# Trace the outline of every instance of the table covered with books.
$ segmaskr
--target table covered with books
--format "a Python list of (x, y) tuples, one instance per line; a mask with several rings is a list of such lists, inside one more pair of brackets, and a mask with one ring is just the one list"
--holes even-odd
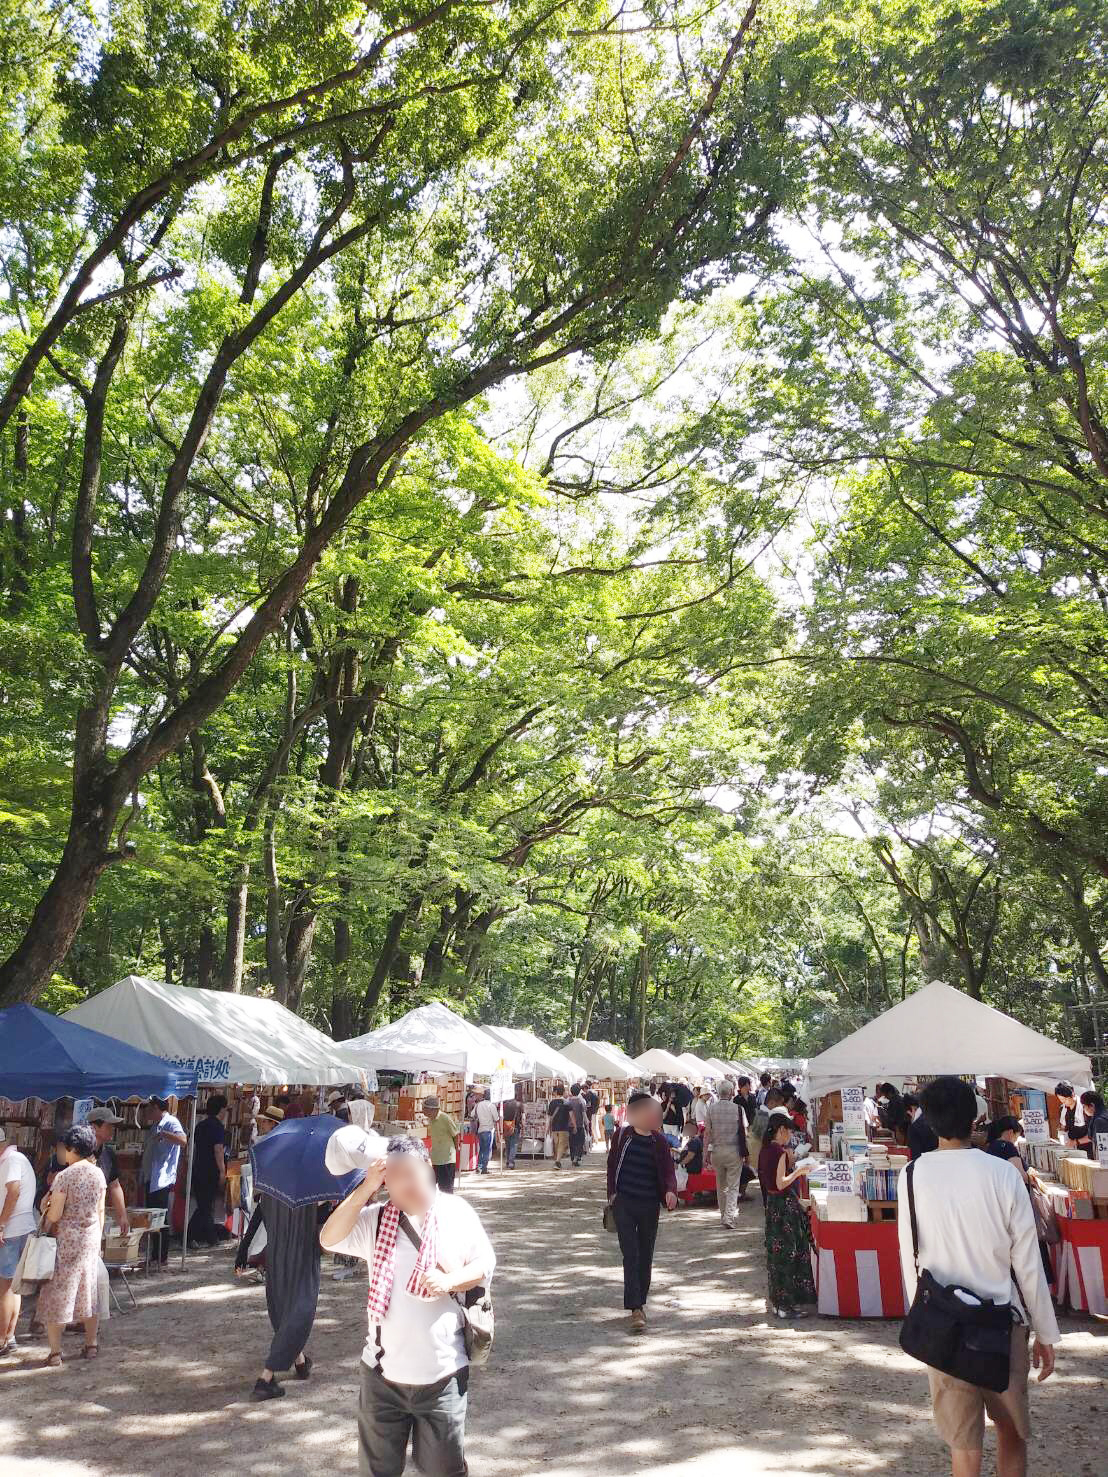
[(1029, 1146), (1029, 1156), (1036, 1173), (1035, 1189), (1050, 1226), (1057, 1230), (1057, 1241), (1050, 1247), (1055, 1276), (1055, 1302), (1075, 1312), (1108, 1316), (1108, 1167), (1094, 1162), (1057, 1144)]

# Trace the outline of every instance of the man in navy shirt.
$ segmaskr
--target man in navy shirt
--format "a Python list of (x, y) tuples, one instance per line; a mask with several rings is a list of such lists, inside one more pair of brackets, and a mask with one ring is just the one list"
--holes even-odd
[(188, 1234), (190, 1243), (201, 1243), (211, 1246), (227, 1236), (222, 1224), (224, 1216), (215, 1209), (224, 1191), (226, 1176), (225, 1151), (226, 1134), (222, 1118), (228, 1100), (221, 1094), (215, 1094), (208, 1099), (203, 1116), (196, 1129), (192, 1188), (197, 1207), (189, 1223)]

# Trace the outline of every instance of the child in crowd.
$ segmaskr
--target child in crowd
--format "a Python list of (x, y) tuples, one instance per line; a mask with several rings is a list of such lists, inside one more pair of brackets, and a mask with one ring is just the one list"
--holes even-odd
[(606, 1147), (610, 1149), (613, 1137), (617, 1127), (613, 1104), (607, 1102), (604, 1109), (603, 1124)]

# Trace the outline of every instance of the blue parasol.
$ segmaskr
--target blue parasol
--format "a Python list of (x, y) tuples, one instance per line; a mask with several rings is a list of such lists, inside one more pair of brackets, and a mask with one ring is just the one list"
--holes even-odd
[(328, 1142), (336, 1131), (348, 1125), (334, 1115), (318, 1115), (283, 1121), (265, 1134), (249, 1151), (254, 1174), (254, 1193), (265, 1192), (291, 1207), (344, 1199), (364, 1177), (364, 1169), (356, 1169), (338, 1177), (326, 1168), (325, 1155)]

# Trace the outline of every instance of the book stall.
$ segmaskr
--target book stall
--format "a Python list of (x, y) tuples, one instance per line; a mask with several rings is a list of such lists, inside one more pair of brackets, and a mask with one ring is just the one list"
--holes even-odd
[(465, 1090), (468, 1083), (477, 1082), (510, 1092), (510, 1078), (530, 1075), (531, 1065), (527, 1058), (438, 1001), (418, 1006), (399, 1019), (366, 1034), (340, 1043), (340, 1048), (354, 1060), (392, 1081), (380, 1105), (385, 1112), (395, 1111), (396, 1117), (381, 1120), (398, 1124), (396, 1132), (419, 1131), (425, 1126), (421, 1100), (432, 1095), (439, 1098), (440, 1106), (462, 1129), (458, 1160), (459, 1172), (476, 1168), (477, 1142), (465, 1122)]
[(601, 1116), (606, 1103), (611, 1103), (618, 1123), (622, 1123), (629, 1094), (643, 1080), (643, 1073), (634, 1060), (614, 1044), (606, 1041), (576, 1039), (563, 1049), (562, 1055), (574, 1063), (578, 1071), (594, 1082), (601, 1100)]
[(106, 1224), (102, 1255), (106, 1266), (130, 1266), (138, 1261), (140, 1244), (149, 1231), (161, 1229), (163, 1212), (144, 1212), (139, 1205), (138, 1167), (141, 1160), (143, 1131), (137, 1124), (138, 1105), (155, 1095), (176, 1105), (186, 1099), (196, 1100), (196, 1073), (168, 1064), (156, 1055), (24, 1004), (0, 1010), (0, 1118), (7, 1136), (32, 1160), (39, 1181), (46, 1171), (57, 1133), (83, 1120), (95, 1104), (109, 1105), (127, 1121), (113, 1135), (120, 1181), (132, 1228), (127, 1237), (119, 1235), (110, 1219)]
[(1040, 1206), (1050, 1226), (1057, 1230), (1057, 1241), (1050, 1249), (1055, 1272), (1055, 1300), (1072, 1311), (1108, 1316), (1108, 1153), (1099, 1163), (1061, 1143), (1028, 1143), (1027, 1153)]
[[(809, 1091), (819, 1099), (817, 1152), (806, 1182), (810, 1209), (819, 1314), (834, 1317), (903, 1317), (906, 1311), (897, 1226), (897, 1182), (909, 1154), (882, 1131), (871, 1141), (864, 1122), (864, 1086), (887, 1080), (914, 1085), (943, 1074), (986, 1079), (991, 1115), (1015, 1111), (1012, 1103), (1040, 1103), (1043, 1140), (1057, 1117), (1048, 1095), (1058, 1079), (1090, 1080), (1089, 1060), (947, 985), (934, 981), (808, 1064)], [(1072, 1307), (1094, 1307), (1098, 1295), (1103, 1303), (1108, 1242), (1108, 1221), (1095, 1220), (1095, 1195), (1069, 1187), (1060, 1170), (1083, 1183), (1097, 1167), (1056, 1144), (1029, 1144), (1029, 1161), (1034, 1168), (1059, 1165), (1057, 1204), (1086, 1204), (1082, 1217), (1060, 1214), (1056, 1264), (1064, 1263), (1064, 1295)], [(1104, 1226), (1103, 1252), (1099, 1238), (1066, 1229)]]
[(517, 1154), (524, 1157), (543, 1158), (547, 1153), (548, 1122), (547, 1107), (558, 1083), (566, 1091), (585, 1075), (576, 1063), (532, 1033), (518, 1028), (486, 1026), (484, 1030), (498, 1042), (520, 1054), (529, 1069), (528, 1074), (518, 1076), (515, 1087), (523, 1106), (521, 1133)]
[[(376, 1076), (322, 1033), (273, 999), (177, 986), (137, 976), (130, 976), (72, 1009), (61, 1019), (78, 1023), (151, 1054), (194, 1077), (204, 1088), (183, 1125), (189, 1136), (189, 1149), (181, 1158), (178, 1184), (170, 1211), (170, 1224), (182, 1232), (192, 1208), (191, 1191), (196, 1121), (210, 1095), (217, 1092), (228, 1098), (227, 1159), (228, 1217), (236, 1230), (240, 1212), (250, 1212), (248, 1151), (256, 1130), (263, 1131), (265, 1109), (274, 1106), (276, 1097), (324, 1087), (358, 1085), (367, 1091), (377, 1086)], [(247, 1183), (246, 1205), (240, 1205), (239, 1189)], [(182, 1267), (187, 1263), (187, 1248), (182, 1234)]]

